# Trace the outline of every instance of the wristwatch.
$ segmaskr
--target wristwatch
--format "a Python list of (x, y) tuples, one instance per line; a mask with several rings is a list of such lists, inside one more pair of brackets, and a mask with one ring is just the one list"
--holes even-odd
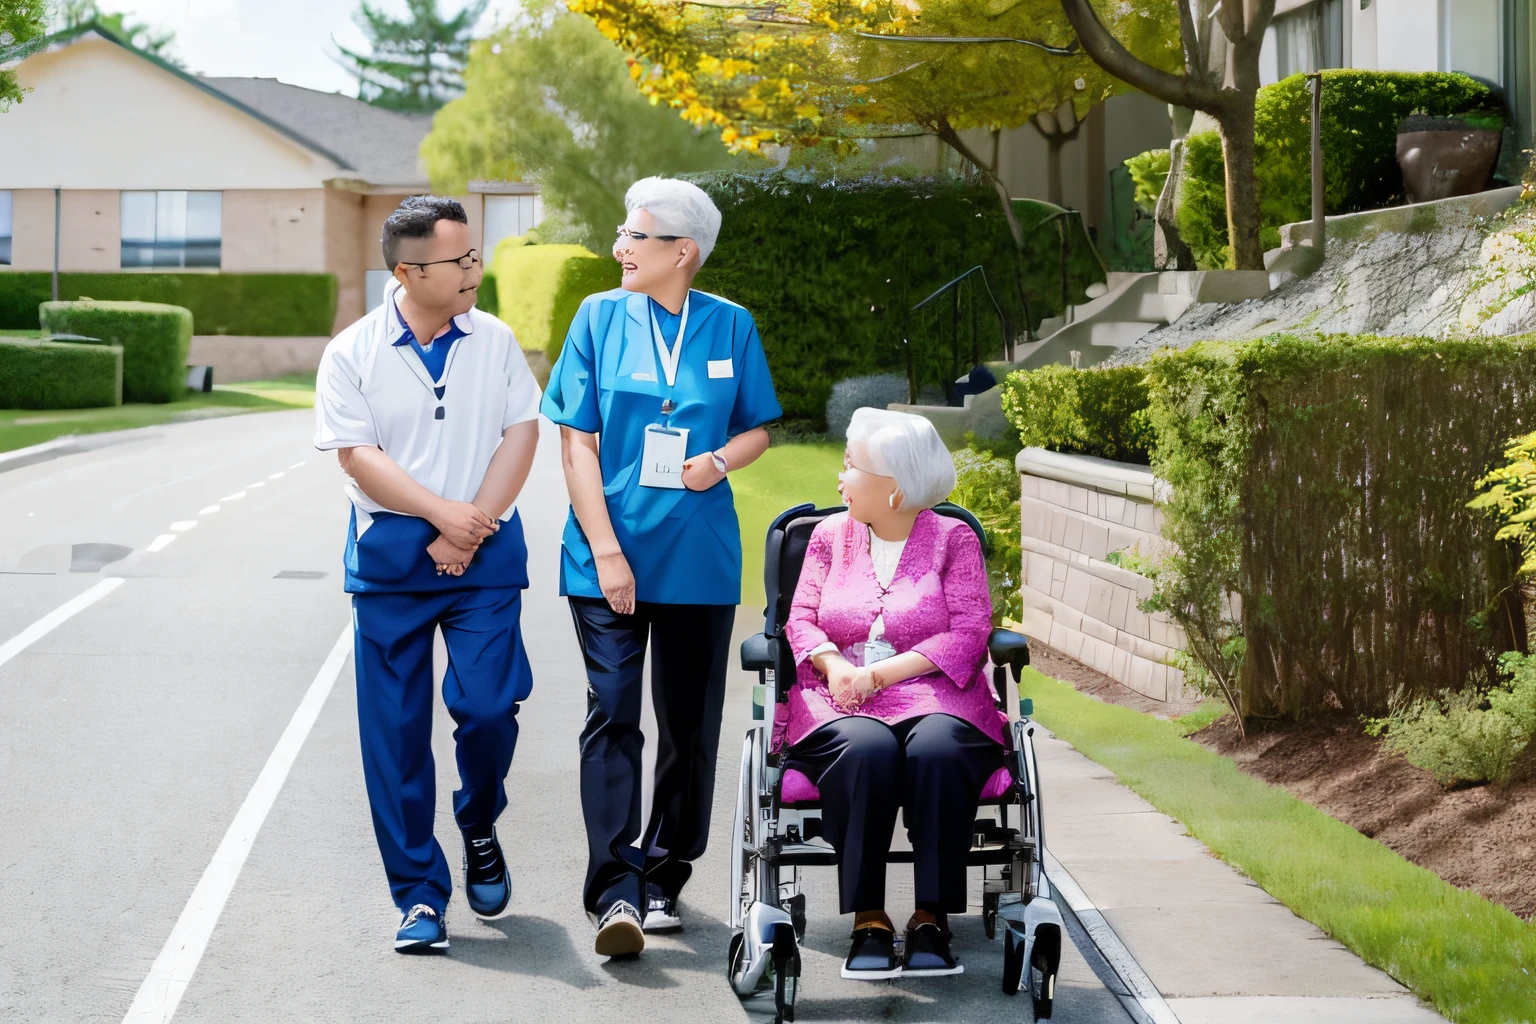
[(710, 456), (715, 466), (720, 473), (725, 474), (728, 470), (728, 465), (726, 459), (717, 451), (711, 451)]

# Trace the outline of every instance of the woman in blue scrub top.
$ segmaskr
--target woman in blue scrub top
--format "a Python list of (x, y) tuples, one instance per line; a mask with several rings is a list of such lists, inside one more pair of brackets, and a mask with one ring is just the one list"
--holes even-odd
[[(703, 190), (684, 182), (650, 177), (634, 184), (626, 196), (628, 215), (612, 250), (623, 267), (622, 288), (588, 297), (577, 312), (549, 382), (541, 411), (561, 427), (565, 472), (572, 507), (562, 540), (561, 593), (568, 596), (589, 679), (588, 714), (581, 738), (581, 792), (590, 852), (583, 902), (598, 927), (595, 951), (608, 957), (639, 953), (645, 932), (681, 928), (677, 899), (707, 841), (730, 641), (741, 578), (740, 537), (727, 473), (753, 463), (769, 445), (764, 425), (782, 415), (751, 314), (734, 303), (689, 287), (719, 234), (720, 214)], [(651, 818), (641, 834), (642, 668), (649, 641), (658, 748)]]

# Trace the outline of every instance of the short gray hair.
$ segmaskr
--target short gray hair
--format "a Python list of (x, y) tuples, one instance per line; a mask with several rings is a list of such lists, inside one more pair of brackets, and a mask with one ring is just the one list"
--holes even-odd
[(697, 186), (685, 181), (652, 176), (636, 181), (626, 192), (625, 203), (627, 214), (643, 208), (655, 218), (657, 234), (693, 239), (699, 251), (699, 265), (703, 265), (716, 243), (722, 219), (721, 213), (707, 194)]
[(956, 487), (957, 477), (952, 457), (933, 424), (923, 416), (862, 406), (854, 412), (847, 432), (848, 444), (863, 443), (870, 462), (868, 472), (895, 478), (902, 494), (904, 507), (930, 508), (944, 501)]

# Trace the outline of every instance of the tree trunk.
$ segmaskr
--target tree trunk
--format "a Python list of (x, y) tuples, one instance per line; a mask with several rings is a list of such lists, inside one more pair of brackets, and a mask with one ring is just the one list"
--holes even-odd
[(1059, 135), (1047, 135), (1048, 149), (1047, 186), (1047, 198), (1050, 203), (1059, 207), (1064, 205), (1061, 166), (1061, 156), (1066, 137)]
[(1254, 119), (1254, 94), (1233, 91), (1227, 105), (1217, 116), (1223, 143), (1227, 205), (1228, 235), (1234, 268), (1242, 270), (1264, 270), (1258, 190), (1255, 172)]

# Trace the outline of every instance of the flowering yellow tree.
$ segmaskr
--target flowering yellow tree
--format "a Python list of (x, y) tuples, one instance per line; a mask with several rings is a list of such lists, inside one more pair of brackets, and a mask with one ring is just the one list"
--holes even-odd
[[(631, 76), (653, 102), (668, 105), (693, 125), (715, 127), (732, 149), (756, 150), (766, 143), (807, 147), (828, 141), (846, 148), (855, 139), (924, 132), (941, 140), (973, 164), (997, 191), (1017, 246), (1023, 247), (1023, 231), (1014, 217), (1008, 191), (989, 164), (972, 151), (960, 133), (971, 128), (1010, 129), (1030, 121), (1052, 142), (1053, 156), (1092, 106), (1124, 88), (1081, 50), (1057, 0), (791, 0), (761, 4), (732, 3), (728, 0), (569, 0), (570, 9), (586, 15), (629, 55)], [(1175, 0), (1095, 0), (1095, 6), (1138, 58), (1156, 66), (1177, 67), (1180, 60)]]

